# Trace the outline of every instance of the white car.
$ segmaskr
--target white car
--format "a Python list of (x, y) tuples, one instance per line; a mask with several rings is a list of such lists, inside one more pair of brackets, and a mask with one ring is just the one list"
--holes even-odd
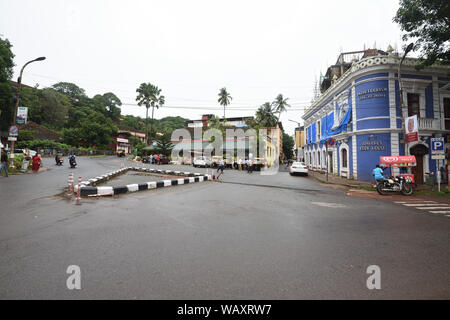
[(210, 165), (209, 164), (206, 158), (207, 157), (201, 156), (196, 158), (195, 158), (193, 162), (193, 166), (196, 167), (205, 167), (205, 168)]
[(293, 162), (293, 163), (290, 167), (289, 171), (290, 175), (301, 174), (308, 176), (308, 169), (307, 165), (302, 162)]

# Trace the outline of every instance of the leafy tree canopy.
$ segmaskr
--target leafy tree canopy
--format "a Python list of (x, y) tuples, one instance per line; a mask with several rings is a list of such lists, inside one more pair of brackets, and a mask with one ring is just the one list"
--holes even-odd
[(393, 20), (400, 25), (401, 30), (405, 32), (403, 36), (403, 40), (407, 41), (411, 39), (415, 42), (416, 49), (421, 49), (421, 53), (420, 57), (422, 62), (420, 67), (431, 65), (436, 62), (444, 64), (450, 64), (450, 2), (447, 0), (400, 0), (400, 6)]
[(13, 61), (14, 55), (11, 50), (12, 45), (10, 43), (7, 39), (2, 39), (0, 36), (0, 130), (7, 130), (8, 126), (12, 123), (13, 113), (13, 96), (12, 87), (9, 81), (12, 77), (13, 73), (14, 62)]
[(295, 144), (294, 138), (287, 134), (283, 132), (283, 153), (287, 159), (292, 159), (294, 155), (293, 149)]
[(87, 102), (88, 98), (85, 93), (85, 90), (72, 83), (66, 82), (60, 82), (53, 85), (52, 88), (61, 93), (66, 95), (74, 105), (78, 105), (83, 102)]
[(4, 82), (9, 80), (11, 79), (13, 75), (13, 71), (14, 63), (13, 61), (14, 55), (11, 50), (12, 45), (10, 43), (8, 39), (2, 39), (0, 36), (0, 82)]

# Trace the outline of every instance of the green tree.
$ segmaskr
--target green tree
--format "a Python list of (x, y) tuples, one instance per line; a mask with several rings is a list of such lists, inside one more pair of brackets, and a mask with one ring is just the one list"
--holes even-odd
[(147, 131), (148, 123), (148, 109), (152, 106), (152, 123), (154, 116), (154, 108), (158, 108), (163, 106), (165, 102), (165, 97), (161, 94), (161, 90), (156, 86), (149, 83), (142, 83), (136, 91), (138, 94), (136, 100), (139, 106), (145, 105), (146, 109), (146, 141), (148, 144), (148, 129)]
[(12, 86), (9, 81), (12, 77), (13, 73), (14, 62), (13, 61), (14, 55), (11, 50), (12, 45), (10, 43), (8, 39), (2, 39), (0, 36), (0, 130), (7, 130), (13, 119), (13, 104), (14, 106)]
[(224, 107), (224, 124), (226, 120), (225, 111), (226, 106), (229, 105), (232, 99), (231, 95), (228, 93), (226, 88), (224, 87), (225, 88), (221, 88), (218, 95), (219, 95), (219, 97), (218, 101), (220, 105)]
[(174, 149), (174, 145), (171, 141), (171, 135), (169, 134), (165, 134), (156, 139), (155, 151), (160, 154), (162, 154), (166, 156), (168, 156), (171, 154), (173, 147)]
[(94, 108), (113, 120), (114, 121), (118, 121), (120, 117), (120, 113), (121, 111), (120, 107), (122, 104), (119, 98), (114, 94), (109, 92), (102, 95), (97, 95), (92, 98), (93, 102)]
[(450, 64), (450, 2), (447, 0), (400, 0), (400, 6), (393, 20), (400, 25), (401, 30), (405, 32), (403, 36), (404, 41), (411, 39), (416, 40), (415, 45), (416, 49), (420, 49), (421, 53), (420, 57), (421, 63), (418, 68), (430, 65), (436, 62), (444, 64)]
[(260, 106), (256, 112), (256, 121), (259, 125), (261, 127), (275, 127), (277, 123), (278, 119), (277, 118), (270, 102), (267, 102)]
[(295, 144), (294, 138), (287, 134), (283, 132), (283, 137), (282, 135), (283, 143), (283, 153), (286, 159), (292, 159), (294, 155), (293, 149)]
[(288, 98), (284, 98), (282, 94), (279, 94), (276, 98), (274, 102), (271, 104), (273, 105), (275, 109), (274, 112), (279, 114), (278, 115), (277, 121), (278, 123), (282, 112), (284, 112), (287, 110), (286, 107), (290, 107), (290, 106), (287, 102)]
[(72, 83), (66, 82), (60, 82), (53, 85), (52, 88), (61, 93), (66, 95), (70, 100), (73, 105), (78, 106), (84, 103), (88, 102), (88, 98), (85, 93), (85, 90)]

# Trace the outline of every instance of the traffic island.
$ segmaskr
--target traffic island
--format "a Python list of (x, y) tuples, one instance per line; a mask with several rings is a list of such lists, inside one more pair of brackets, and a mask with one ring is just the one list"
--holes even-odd
[[(134, 192), (154, 189), (185, 184), (207, 181), (216, 179), (214, 175), (168, 170), (160, 170), (148, 168), (130, 167), (126, 167), (85, 181), (81, 181), (80, 186), (79, 195), (83, 197), (90, 196), (110, 196)], [(183, 178), (169, 179), (140, 183), (129, 184), (120, 186), (98, 186), (98, 185), (128, 172), (129, 171), (134, 171), (139, 172), (161, 174), (177, 176)], [(78, 194), (78, 183), (74, 188), (74, 193)]]

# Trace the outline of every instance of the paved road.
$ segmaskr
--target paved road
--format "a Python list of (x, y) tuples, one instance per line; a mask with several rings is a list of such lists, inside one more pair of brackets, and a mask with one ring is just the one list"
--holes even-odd
[[(348, 190), (327, 187), (305, 177), (291, 177), (286, 171), (270, 176), (226, 170), (222, 182), (205, 182), (129, 194), (114, 198), (83, 199), (81, 207), (60, 197), (67, 183), (68, 167), (54, 167), (52, 159), (44, 159), (44, 164), (52, 169), (38, 174), (0, 178), (0, 298), (53, 299), (363, 299), (399, 298), (410, 299), (450, 298), (450, 219), (398, 204), (391, 200), (348, 196)], [(119, 167), (123, 159), (109, 157), (96, 159), (78, 158), (79, 167), (74, 170), (75, 176), (93, 177)], [(66, 285), (68, 265), (80, 265), (82, 290), (67, 290)], [(381, 269), (381, 290), (367, 290), (368, 265), (378, 265)], [(195, 170), (191, 167), (161, 166), (167, 168)]]

